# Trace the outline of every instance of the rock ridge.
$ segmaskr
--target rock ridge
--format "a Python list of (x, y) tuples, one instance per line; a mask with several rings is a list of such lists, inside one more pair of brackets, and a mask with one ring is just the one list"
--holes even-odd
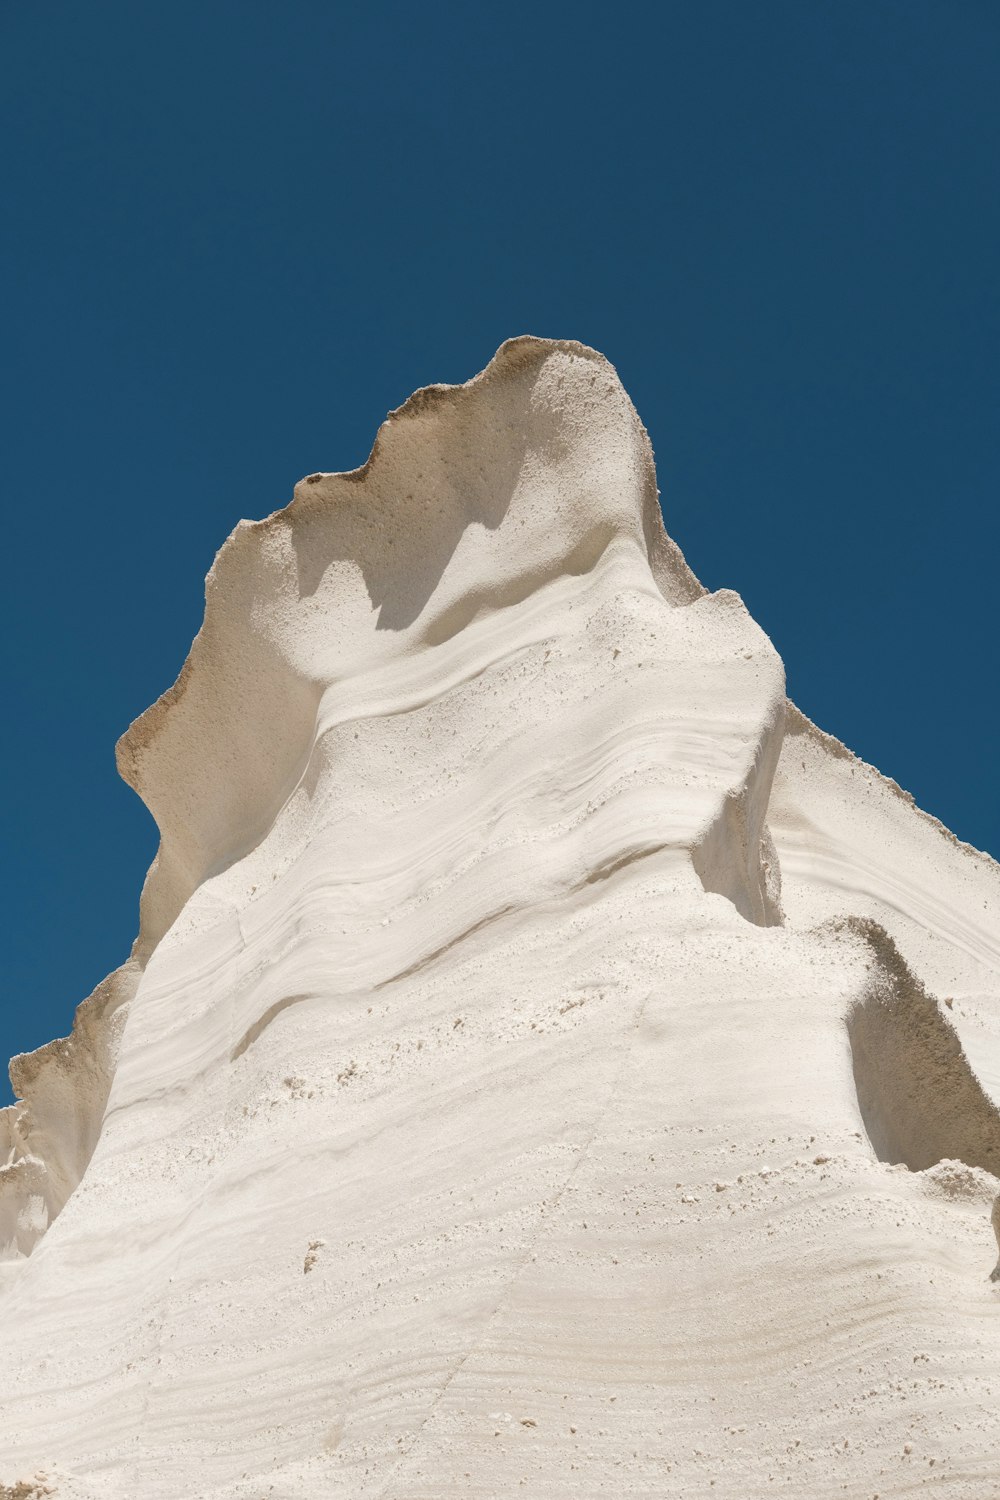
[(358, 470), (306, 476), (285, 508), (235, 528), (208, 574), (205, 618), (178, 679), (118, 742), (118, 765), (161, 829), (132, 954), (78, 1009), (72, 1035), (11, 1063), (19, 1102), (0, 1117), (0, 1247), (7, 1334), (0, 1476), (12, 1493), (151, 1500), (480, 1495), (715, 1495), (911, 1493), (918, 1461), (946, 1495), (978, 1497), (995, 1464), (996, 1339), (987, 1202), (1000, 1174), (1000, 872), (787, 703), (781, 658), (733, 591), (706, 592), (663, 527), (650, 439), (609, 362), (581, 343), (520, 337), (463, 386), (427, 386), (389, 415)]

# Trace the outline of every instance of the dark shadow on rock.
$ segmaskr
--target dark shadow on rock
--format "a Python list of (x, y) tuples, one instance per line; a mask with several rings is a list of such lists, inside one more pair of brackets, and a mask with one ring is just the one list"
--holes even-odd
[(877, 1157), (886, 1163), (905, 1164), (911, 1171), (922, 1171), (943, 1160), (955, 1160), (1000, 1176), (1000, 1112), (983, 1088), (970, 1065), (956, 1031), (937, 1002), (906, 965), (889, 935), (874, 921), (854, 919), (848, 924), (867, 941), (877, 959), (865, 995), (853, 1006), (847, 1018), (857, 1096), (865, 1128)]
[(300, 486), (291, 531), (301, 598), (314, 595), (330, 565), (339, 560), (354, 561), (361, 569), (380, 630), (405, 630), (417, 620), (435, 591), (466, 530), (473, 525), (496, 531), (504, 519), (527, 461), (545, 463), (546, 449), (561, 442), (550, 410), (532, 411), (532, 394), (540, 363), (537, 356), (514, 371), (475, 387), (433, 390), (392, 416), (381, 431), (371, 461), (354, 475), (315, 475)]

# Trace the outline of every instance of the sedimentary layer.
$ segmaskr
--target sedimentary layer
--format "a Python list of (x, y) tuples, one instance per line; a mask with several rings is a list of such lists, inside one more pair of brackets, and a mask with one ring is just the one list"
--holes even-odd
[(236, 528), (208, 575), (205, 620), (178, 681), (123, 737), (118, 764), (161, 828), (133, 955), (79, 1010), (72, 1036), (11, 1065), (20, 1102), (0, 1115), (5, 1351), (0, 1469), (12, 1493), (128, 1500), (498, 1497), (854, 1495), (986, 1495), (1000, 1460), (997, 1291), (990, 1209), (1000, 1170), (1000, 872), (786, 703), (781, 659), (735, 593), (704, 591), (663, 529), (649, 440), (610, 364), (583, 345), (524, 338), (509, 342), (471, 383), (420, 391), (388, 418), (363, 469), (307, 477), (285, 510)]

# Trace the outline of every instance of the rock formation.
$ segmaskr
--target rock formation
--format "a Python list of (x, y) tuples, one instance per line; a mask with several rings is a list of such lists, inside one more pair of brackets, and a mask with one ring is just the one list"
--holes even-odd
[(308, 476), (284, 511), (236, 528), (208, 575), (205, 620), (178, 681), (122, 738), (118, 764), (161, 828), (132, 957), (79, 1008), (71, 1035), (11, 1064), (18, 1103), (0, 1114), (3, 1365), (0, 1411), (0, 1495), (95, 1500), (371, 1500), (811, 1497), (994, 1494), (1000, 1469), (1000, 1309), (989, 1211), (1000, 1173), (1000, 871), (786, 702), (781, 660), (734, 592), (705, 593), (663, 530), (649, 440), (610, 364), (583, 345), (520, 338), (466, 386), (423, 389), (389, 417), (361, 470)]

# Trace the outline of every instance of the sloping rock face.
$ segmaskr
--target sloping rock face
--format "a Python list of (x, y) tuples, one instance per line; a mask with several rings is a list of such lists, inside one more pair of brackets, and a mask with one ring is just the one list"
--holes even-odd
[(722, 1497), (992, 1493), (1000, 1463), (1000, 1304), (989, 1210), (1000, 1170), (1000, 872), (786, 704), (781, 660), (734, 593), (706, 594), (663, 531), (648, 437), (608, 362), (579, 344), (515, 339), (468, 386), (427, 388), (390, 416), (362, 470), (308, 476), (285, 511), (236, 528), (209, 574), (205, 622), (178, 682), (122, 739), (119, 764), (162, 830), (133, 956), (79, 1010), (73, 1035), (11, 1065), (21, 1102), (0, 1115), (4, 1361), (0, 1405), (0, 1494), (148, 1500), (440, 1500), (444, 1497)]

